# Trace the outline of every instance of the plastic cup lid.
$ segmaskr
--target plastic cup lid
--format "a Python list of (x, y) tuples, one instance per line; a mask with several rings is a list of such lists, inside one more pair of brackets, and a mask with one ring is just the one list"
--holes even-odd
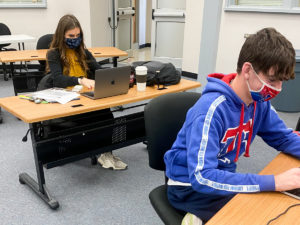
[(135, 69), (135, 71), (142, 72), (147, 71), (147, 67), (145, 66), (137, 66)]

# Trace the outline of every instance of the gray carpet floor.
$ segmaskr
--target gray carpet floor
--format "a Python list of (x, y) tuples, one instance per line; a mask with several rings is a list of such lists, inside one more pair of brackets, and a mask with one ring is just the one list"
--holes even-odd
[[(26, 186), (19, 183), (18, 178), (19, 173), (26, 172), (35, 178), (36, 174), (30, 137), (26, 143), (21, 141), (28, 128), (28, 124), (18, 120), (2, 108), (2, 116), (4, 121), (0, 126), (0, 224), (27, 225), (70, 225), (76, 224), (127, 225), (154, 225), (162, 223), (151, 206), (147, 194), (155, 187), (164, 182), (163, 173), (149, 168), (146, 147), (141, 143), (113, 151), (130, 166), (126, 171), (115, 171), (103, 169), (98, 165), (93, 166), (88, 159), (47, 170), (45, 168), (46, 184), (54, 198), (60, 202), (60, 207), (57, 211), (52, 210)], [(241, 157), (238, 163), (239, 172), (257, 173), (271, 161), (278, 152), (267, 146), (258, 136), (250, 148), (250, 158)], [(0, 97), (13, 96), (12, 80), (5, 82), (0, 75)], [(288, 126), (294, 128), (300, 113), (278, 113)]]

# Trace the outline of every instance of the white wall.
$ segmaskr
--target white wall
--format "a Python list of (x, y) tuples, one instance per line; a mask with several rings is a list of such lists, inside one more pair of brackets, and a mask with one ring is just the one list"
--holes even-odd
[(146, 12), (147, 4), (146, 0), (140, 0), (139, 3), (139, 45), (147, 44), (146, 43), (146, 20), (147, 10)]
[(246, 33), (254, 33), (260, 29), (266, 27), (274, 27), (278, 31), (287, 37), (292, 43), (295, 49), (300, 49), (300, 15), (295, 14), (263, 13), (235, 12), (226, 12), (222, 11), (221, 23), (219, 41), (217, 58), (215, 71), (217, 72), (228, 73), (235, 72), (239, 52), (245, 40), (243, 35)]
[(184, 36), (183, 53), (182, 70), (185, 71), (194, 73), (198, 74), (198, 69), (200, 50), (201, 37), (202, 27), (202, 18), (204, 5), (204, 1), (194, 0), (186, 0), (186, 10), (185, 27)]
[[(14, 34), (26, 34), (34, 36), (38, 39), (42, 35), (50, 33), (54, 33), (58, 22), (61, 17), (66, 14), (74, 14), (80, 22), (85, 36), (85, 42), (87, 47), (96, 46), (110, 46), (110, 31), (107, 30), (107, 15), (108, 11), (107, 4), (108, 0), (92, 0), (88, 1), (76, 0), (64, 0), (60, 1), (56, 0), (47, 0), (47, 9), (0, 9), (0, 21), (8, 25), (13, 35)], [(36, 42), (32, 43), (25, 44), (26, 49), (35, 49), (36, 45)], [(91, 31), (93, 26), (93, 34)]]

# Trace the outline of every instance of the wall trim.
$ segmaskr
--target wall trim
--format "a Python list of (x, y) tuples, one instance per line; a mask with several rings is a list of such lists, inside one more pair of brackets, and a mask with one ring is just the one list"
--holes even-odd
[(198, 76), (198, 74), (186, 71), (182, 71), (182, 76), (190, 78), (197, 80)]
[(139, 45), (139, 49), (149, 47), (151, 47), (151, 43), (144, 43), (146, 44)]

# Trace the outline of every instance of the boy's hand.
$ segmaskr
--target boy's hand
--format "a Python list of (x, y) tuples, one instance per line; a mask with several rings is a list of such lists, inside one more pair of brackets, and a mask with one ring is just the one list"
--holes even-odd
[(275, 176), (275, 190), (278, 191), (283, 191), (290, 190), (298, 188), (300, 188), (300, 168), (293, 168), (291, 169), (286, 171), (280, 174), (276, 175)]

